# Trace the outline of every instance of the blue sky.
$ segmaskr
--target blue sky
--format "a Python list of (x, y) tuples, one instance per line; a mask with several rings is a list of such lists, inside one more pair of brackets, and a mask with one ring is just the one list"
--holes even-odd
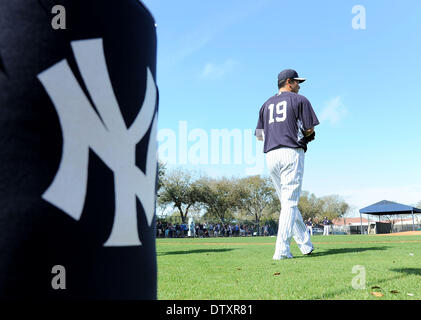
[[(246, 161), (245, 144), (252, 140), (252, 154), (262, 161), (262, 144), (250, 139), (247, 132), (254, 131), (259, 109), (268, 97), (276, 93), (277, 73), (286, 68), (292, 68), (308, 80), (302, 84), (300, 93), (310, 100), (321, 123), (316, 129), (316, 140), (312, 142), (306, 155), (303, 189), (320, 196), (338, 194), (354, 207), (353, 216), (357, 209), (381, 200), (395, 201), (411, 205), (421, 201), (421, 99), (420, 95), (421, 53), (421, 1), (357, 0), (286, 1), (274, 0), (215, 0), (211, 1), (183, 0), (149, 0), (143, 1), (153, 14), (157, 23), (158, 45), (157, 83), (160, 94), (158, 129), (160, 133), (160, 157), (170, 161), (168, 168), (181, 166), (213, 176), (244, 176), (251, 173), (247, 168), (253, 167), (253, 157)], [(238, 134), (242, 147), (236, 150), (234, 137), (228, 151), (220, 149), (221, 156), (225, 152), (232, 155), (229, 163), (211, 161), (215, 151), (211, 145), (212, 130), (223, 130)], [(365, 29), (354, 29), (352, 23), (361, 12), (351, 13), (356, 4), (365, 7)], [(200, 143), (203, 164), (197, 164), (189, 157), (188, 152), (196, 152)], [(263, 168), (261, 174), (268, 174), (267, 168)]]

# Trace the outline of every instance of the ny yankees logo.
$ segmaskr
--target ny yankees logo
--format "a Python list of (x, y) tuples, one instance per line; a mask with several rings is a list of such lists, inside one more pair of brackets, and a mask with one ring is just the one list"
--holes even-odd
[[(147, 81), (145, 98), (139, 113), (131, 126), (127, 128), (125, 124), (110, 81), (102, 45), (102, 39), (92, 39), (88, 40), (73, 41), (71, 45), (80, 72), (100, 116), (97, 115), (79, 85), (66, 60), (61, 61), (39, 74), (38, 77), (51, 99), (57, 111), (63, 134), (63, 148), (62, 157), (58, 171), (52, 183), (41, 197), (77, 220), (80, 219), (84, 205), (87, 188), (89, 149), (93, 150), (114, 173), (115, 201), (115, 209), (114, 222), (111, 233), (104, 246), (130, 246), (141, 245), (137, 228), (136, 197), (141, 201), (149, 227), (151, 225), (155, 209), (155, 189), (157, 162), (156, 155), (157, 146), (156, 141), (157, 124), (156, 105), (157, 91), (154, 80), (149, 68), (147, 68)], [(135, 146), (145, 135), (152, 125), (148, 144), (145, 174), (135, 165)]]

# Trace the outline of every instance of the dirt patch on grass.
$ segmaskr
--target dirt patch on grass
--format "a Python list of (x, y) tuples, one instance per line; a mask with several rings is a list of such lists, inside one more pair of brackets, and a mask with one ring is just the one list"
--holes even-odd
[(404, 232), (395, 233), (383, 234), (379, 234), (376, 236), (406, 236), (421, 235), (421, 231), (408, 231)]

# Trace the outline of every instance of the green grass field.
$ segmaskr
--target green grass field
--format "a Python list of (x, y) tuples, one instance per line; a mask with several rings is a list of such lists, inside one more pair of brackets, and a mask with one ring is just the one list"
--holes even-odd
[[(312, 236), (315, 252), (310, 256), (303, 256), (293, 240), (291, 247), (294, 259), (276, 261), (272, 260), (276, 237), (255, 237), (187, 239), (157, 239), (158, 285), (158, 299), (163, 300), (286, 300), (349, 299), (354, 300), (375, 299), (398, 300), (421, 299), (421, 236), (396, 236), (353, 235), (349, 236)], [(360, 286), (365, 271), (365, 289), (354, 289), (355, 284)]]

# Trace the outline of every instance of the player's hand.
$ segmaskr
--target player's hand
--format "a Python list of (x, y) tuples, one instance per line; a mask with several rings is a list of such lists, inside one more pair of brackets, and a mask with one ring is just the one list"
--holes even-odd
[(315, 131), (314, 131), (309, 135), (304, 137), (303, 139), (305, 142), (306, 143), (313, 141), (315, 138)]

